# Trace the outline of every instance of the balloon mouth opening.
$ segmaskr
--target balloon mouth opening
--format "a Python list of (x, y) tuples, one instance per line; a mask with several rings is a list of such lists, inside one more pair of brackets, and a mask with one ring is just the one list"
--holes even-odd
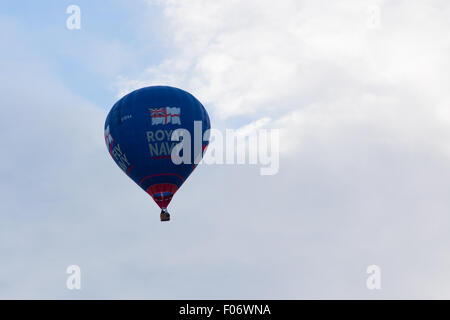
[(171, 201), (178, 188), (176, 185), (170, 184), (158, 184), (150, 186), (147, 190), (147, 192), (153, 199), (161, 209), (166, 209)]

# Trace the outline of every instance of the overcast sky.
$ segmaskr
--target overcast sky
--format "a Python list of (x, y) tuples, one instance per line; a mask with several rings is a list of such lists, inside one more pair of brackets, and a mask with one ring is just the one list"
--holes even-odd
[[(173, 1), (52, 1), (2, 1), (0, 16), (0, 100), (0, 150), (0, 298), (88, 299), (117, 298), (184, 299), (417, 298), (450, 298), (450, 3), (446, 0), (363, 1), (207, 0)], [(274, 176), (261, 176), (258, 165), (202, 165), (192, 174), (171, 203), (172, 222), (160, 224), (157, 204), (119, 169), (107, 153), (102, 131), (106, 114), (117, 99), (136, 88), (159, 84), (175, 86), (190, 91), (207, 107), (214, 128), (280, 128), (280, 171)], [(366, 289), (366, 267), (377, 264), (381, 269), (381, 290)], [(80, 265), (82, 290), (68, 290), (66, 268), (70, 265)], [(68, 30), (66, 8), (73, 3), (81, 8), (81, 30)]]

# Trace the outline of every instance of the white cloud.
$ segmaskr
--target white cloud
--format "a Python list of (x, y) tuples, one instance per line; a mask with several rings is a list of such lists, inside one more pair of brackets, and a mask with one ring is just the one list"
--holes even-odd
[[(160, 66), (151, 65), (139, 78), (124, 74), (118, 84), (123, 94), (136, 86), (160, 82), (181, 87), (193, 92), (212, 111), (214, 124), (226, 125), (240, 118), (241, 133), (265, 127), (281, 127), (283, 136), (279, 175), (260, 177), (258, 168), (247, 166), (200, 166), (175, 197), (170, 207), (174, 220), (169, 224), (159, 224), (157, 209), (150, 198), (114, 166), (103, 143), (103, 123), (106, 113), (63, 86), (46, 62), (35, 57), (22, 32), (7, 39), (21, 39), (19, 44), (9, 40), (9, 50), (0, 54), (1, 59), (8, 62), (0, 76), (2, 103), (0, 126), (4, 156), (0, 157), (1, 178), (0, 269), (0, 296), (6, 298), (342, 298), (391, 298), (448, 297), (449, 202), (448, 95), (448, 5), (443, 2), (378, 2), (381, 7), (381, 29), (366, 29), (367, 6), (375, 2), (259, 1), (160, 2), (166, 7), (166, 23), (171, 25), (174, 50)], [(365, 289), (366, 266), (380, 264), (383, 274), (382, 291), (376, 294)], [(67, 265), (76, 263), (82, 267), (82, 293), (69, 292), (65, 287)], [(12, 35), (17, 27), (2, 25)]]
[[(320, 1), (209, 1), (198, 0), (189, 2), (175, 1), (164, 2), (166, 18), (171, 27), (174, 44), (173, 52), (168, 52), (168, 58), (158, 67), (152, 66), (138, 79), (128, 80), (124, 76), (120, 84), (125, 90), (151, 83), (174, 83), (191, 90), (221, 118), (246, 115), (258, 118), (262, 115), (269, 116), (275, 120), (291, 112), (296, 112), (312, 104), (320, 108), (320, 103), (326, 106), (334, 103), (351, 104), (350, 110), (359, 108), (360, 99), (371, 95), (383, 99), (393, 100), (407, 97), (406, 91), (416, 95), (429, 105), (418, 105), (419, 108), (435, 109), (437, 103), (448, 102), (448, 65), (449, 41), (444, 31), (449, 29), (448, 22), (449, 8), (441, 2), (421, 2), (351, 1), (333, 3)], [(380, 7), (381, 28), (373, 30), (367, 27), (367, 22), (370, 18), (368, 8), (374, 4)], [(402, 117), (405, 111), (403, 106), (417, 101), (415, 97), (396, 106), (391, 106), (391, 113)]]
[[(437, 246), (436, 233), (445, 238), (448, 201), (441, 191), (447, 188), (443, 172), (448, 172), (450, 87), (449, 68), (450, 41), (447, 35), (450, 30), (450, 6), (444, 1), (350, 1), (340, 2), (318, 1), (198, 1), (187, 2), (175, 1), (164, 3), (167, 20), (171, 25), (175, 48), (166, 61), (142, 74), (133, 84), (168, 82), (188, 89), (206, 103), (217, 123), (233, 126), (233, 120), (240, 116), (248, 117), (248, 128), (266, 117), (273, 120), (263, 126), (281, 128), (283, 156), (280, 173), (272, 183), (267, 181), (262, 184), (275, 193), (260, 211), (267, 213), (269, 202), (282, 198), (281, 215), (290, 219), (292, 214), (315, 215), (305, 222), (300, 218), (291, 224), (299, 228), (304, 222), (316, 231), (310, 253), (304, 246), (299, 250), (307, 261), (317, 258), (317, 263), (337, 259), (331, 264), (340, 271), (332, 274), (343, 287), (349, 286), (350, 260), (358, 256), (362, 269), (379, 259), (387, 268), (392, 285), (386, 294), (391, 297), (443, 296), (448, 282), (448, 275), (442, 266), (448, 265), (448, 259), (442, 257), (445, 248)], [(371, 28), (369, 22), (375, 4), (380, 10), (379, 28)], [(331, 228), (327, 234), (318, 231), (321, 224), (337, 226), (341, 231)], [(336, 238), (343, 247), (338, 246), (339, 257), (329, 253)], [(342, 289), (326, 287), (331, 296), (342, 297)], [(290, 245), (294, 248), (298, 243), (293, 240), (307, 231), (293, 231)], [(434, 264), (415, 266), (424, 257), (429, 258)], [(310, 289), (310, 295), (323, 296), (323, 291)], [(353, 294), (367, 296), (371, 293), (356, 290)], [(315, 250), (329, 252), (320, 258)], [(405, 292), (407, 286), (415, 288), (409, 293)], [(317, 242), (323, 236), (323, 247)], [(323, 276), (326, 267), (319, 267)]]

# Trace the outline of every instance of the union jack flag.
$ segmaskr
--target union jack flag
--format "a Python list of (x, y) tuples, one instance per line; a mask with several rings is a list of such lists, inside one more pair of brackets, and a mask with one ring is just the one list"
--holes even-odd
[(180, 117), (180, 108), (172, 107), (162, 107), (160, 108), (151, 108), (149, 109), (152, 121), (152, 125), (165, 124), (170, 124), (168, 123), (177, 124), (181, 124)]
[(110, 130), (109, 125), (108, 125), (104, 132), (105, 140), (106, 143), (108, 147), (109, 148), (114, 140), (111, 135), (110, 132)]

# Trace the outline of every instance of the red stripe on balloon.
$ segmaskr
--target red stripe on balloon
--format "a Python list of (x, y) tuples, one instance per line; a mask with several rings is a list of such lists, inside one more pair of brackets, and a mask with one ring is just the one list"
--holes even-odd
[(135, 165), (131, 165), (127, 170), (126, 174), (129, 175), (129, 174), (131, 170), (134, 166)]
[(152, 177), (168, 175), (171, 176), (175, 176), (181, 179), (184, 184), (184, 178), (181, 176), (176, 174), (170, 173), (162, 173), (160, 174), (156, 174), (144, 177), (140, 182), (139, 185), (140, 187), (143, 182), (143, 181)]

